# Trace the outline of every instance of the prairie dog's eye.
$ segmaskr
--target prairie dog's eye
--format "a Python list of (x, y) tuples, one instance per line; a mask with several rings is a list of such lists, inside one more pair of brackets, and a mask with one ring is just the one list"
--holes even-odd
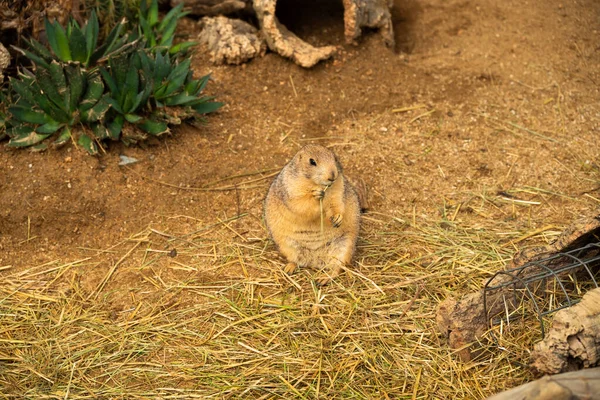
[(312, 166), (317, 166), (317, 164), (315, 160), (311, 158), (309, 161)]

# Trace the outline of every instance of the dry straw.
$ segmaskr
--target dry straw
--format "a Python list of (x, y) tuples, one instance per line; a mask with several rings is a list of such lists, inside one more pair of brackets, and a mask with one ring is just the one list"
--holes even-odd
[[(438, 302), (450, 294), (459, 295), (480, 287), (482, 281), (508, 262), (514, 249), (505, 245), (529, 233), (491, 221), (487, 227), (463, 227), (458, 222), (418, 220), (408, 223), (391, 216), (374, 213), (366, 215), (355, 265), (325, 289), (315, 286), (311, 278), (314, 271), (306, 270), (289, 277), (283, 274), (274, 247), (263, 238), (237, 237), (257, 222), (248, 217), (228, 219), (181, 234), (167, 233), (167, 227), (154, 226), (104, 251), (84, 251), (90, 256), (71, 263), (56, 262), (26, 269), (3, 268), (0, 289), (0, 392), (3, 398), (68, 399), (137, 398), (187, 399), (192, 398), (418, 399), (481, 398), (530, 378), (528, 371), (514, 362), (523, 361), (524, 351), (502, 351), (492, 346), (478, 362), (461, 363), (435, 330), (435, 312)], [(522, 348), (537, 335), (525, 327), (502, 337), (504, 347)]]

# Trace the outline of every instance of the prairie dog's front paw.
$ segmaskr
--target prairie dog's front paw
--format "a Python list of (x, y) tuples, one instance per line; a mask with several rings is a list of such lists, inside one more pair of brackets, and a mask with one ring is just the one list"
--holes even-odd
[(333, 227), (336, 228), (340, 227), (343, 219), (343, 216), (340, 214), (335, 214), (337, 215), (333, 215), (329, 218)]
[(316, 189), (312, 191), (313, 198), (314, 197), (318, 200), (320, 200), (324, 198), (325, 194), (325, 190), (321, 189)]
[(294, 273), (297, 269), (297, 264), (292, 262), (289, 262), (283, 269), (286, 274), (290, 275)]

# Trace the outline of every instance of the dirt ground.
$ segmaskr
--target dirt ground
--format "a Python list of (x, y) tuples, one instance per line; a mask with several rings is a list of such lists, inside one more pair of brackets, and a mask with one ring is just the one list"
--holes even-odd
[[(71, 146), (42, 153), (0, 148), (0, 273), (12, 273), (24, 268), (59, 260), (66, 262), (96, 257), (95, 268), (81, 267), (83, 288), (95, 289), (117, 259), (110, 257), (110, 247), (149, 227), (166, 235), (196, 232), (242, 214), (208, 237), (218, 242), (212, 249), (217, 255), (228, 244), (264, 240), (267, 234), (261, 219), (262, 203), (270, 178), (303, 144), (314, 142), (330, 146), (338, 155), (348, 176), (363, 178), (369, 189), (371, 213), (367, 214), (356, 260), (361, 260), (371, 246), (389, 246), (375, 220), (414, 222), (447, 220), (460, 225), (509, 232), (558, 231), (574, 219), (594, 215), (600, 202), (598, 135), (600, 131), (600, 3), (593, 0), (474, 1), (470, 0), (396, 0), (393, 12), (396, 49), (388, 49), (376, 32), (366, 32), (357, 45), (344, 45), (341, 2), (280, 0), (279, 15), (283, 23), (311, 44), (340, 46), (336, 57), (307, 71), (272, 53), (241, 66), (212, 66), (202, 52), (193, 56), (196, 73), (213, 75), (207, 90), (227, 106), (207, 118), (206, 126), (178, 126), (170, 136), (129, 148), (113, 143), (100, 157), (92, 157)], [(129, 289), (147, 284), (140, 269), (117, 269), (108, 285), (115, 295), (113, 305), (116, 310), (130, 307)], [(207, 283), (224, 277), (235, 279), (243, 272), (235, 264), (203, 271), (200, 262), (195, 273)], [(402, 257), (420, 257), (428, 250), (402, 237), (397, 243)], [(508, 246), (515, 249), (549, 240), (541, 234)], [(463, 288), (447, 287), (439, 298), (481, 283), (467, 278)], [(118, 166), (121, 153), (140, 161), (128, 167)], [(257, 267), (242, 273), (259, 276), (265, 272)]]

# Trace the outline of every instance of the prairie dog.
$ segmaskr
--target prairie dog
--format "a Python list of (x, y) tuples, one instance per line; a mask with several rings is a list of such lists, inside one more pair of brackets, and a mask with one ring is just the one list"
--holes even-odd
[(321, 285), (327, 284), (341, 272), (343, 266), (350, 264), (356, 245), (360, 224), (360, 207), (357, 195), (353, 187), (345, 180), (340, 163), (332, 151), (320, 145), (307, 145), (301, 149), (276, 177), (271, 184), (265, 200), (264, 216), (269, 233), (281, 253), (289, 262), (283, 270), (290, 275), (299, 267), (310, 267), (322, 270), (315, 281)]

